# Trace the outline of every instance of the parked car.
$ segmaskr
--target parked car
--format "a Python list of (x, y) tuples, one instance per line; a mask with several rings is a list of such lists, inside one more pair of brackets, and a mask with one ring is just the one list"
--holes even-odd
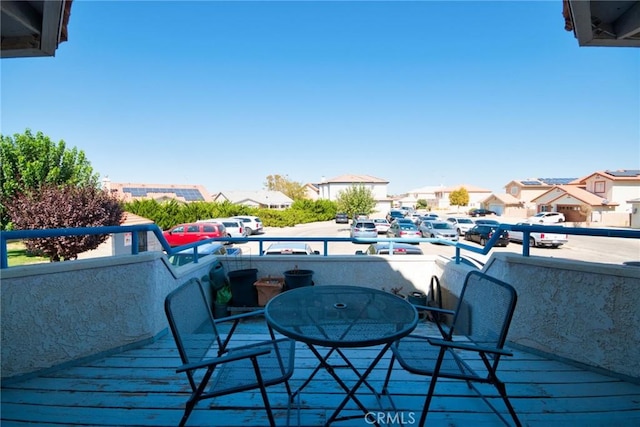
[[(472, 241), (478, 243), (484, 247), (498, 229), (498, 227), (494, 225), (482, 224), (478, 224), (472, 228), (472, 229), (465, 233), (465, 240)], [(506, 247), (509, 243), (509, 234), (506, 230), (502, 230), (498, 240), (494, 246), (502, 246)]]
[(369, 218), (369, 216), (367, 214), (363, 213), (355, 213), (353, 217), (353, 221), (351, 222), (355, 222), (361, 220), (368, 220)]
[(558, 223), (565, 222), (565, 218), (564, 214), (557, 212), (541, 212), (529, 218), (528, 217), (527, 222), (534, 223)]
[(424, 215), (427, 219), (428, 220), (440, 220), (440, 216), (438, 214), (434, 213), (426, 213), (428, 214)]
[[(241, 248), (235, 247), (228, 247), (222, 243), (214, 242), (204, 244), (197, 246), (198, 261), (203, 257), (214, 255), (240, 255), (242, 252)], [(190, 248), (178, 252), (168, 257), (169, 262), (176, 267), (191, 263), (194, 261), (194, 248)]]
[(410, 218), (406, 218), (406, 217), (404, 218), (398, 218), (391, 222), (391, 224), (396, 223), (407, 224), (411, 224), (415, 225), (412, 219)]
[(411, 222), (401, 222), (396, 219), (391, 225), (387, 233), (387, 237), (394, 237), (414, 239), (421, 238), (420, 232), (417, 226)]
[(476, 225), (480, 224), (487, 225), (499, 226), (500, 224), (500, 222), (496, 220), (494, 220), (481, 218), (474, 221)]
[(349, 222), (349, 218), (347, 214), (345, 213), (337, 213), (335, 216), (335, 223), (339, 223), (348, 224)]
[(163, 235), (171, 247), (172, 246), (179, 246), (204, 240), (212, 238), (216, 238), (227, 237), (228, 234), (224, 225), (219, 223), (204, 223), (188, 223), (176, 225), (170, 229), (163, 232)]
[(260, 218), (256, 216), (233, 216), (232, 218), (238, 219), (243, 222), (246, 236), (248, 236), (256, 234), (260, 234), (264, 233), (264, 229), (263, 224)]
[(453, 241), (458, 241), (459, 236), (456, 230), (450, 222), (444, 221), (428, 220), (424, 220), (418, 228), (420, 232), (422, 237), (429, 238), (438, 238)]
[(240, 220), (233, 218), (213, 218), (211, 219), (197, 220), (198, 223), (218, 223), (223, 224), (226, 230), (228, 237), (239, 238), (246, 237), (246, 233), (244, 223)]
[[(422, 255), (423, 251), (417, 246), (409, 244), (404, 243), (400, 243), (394, 242), (393, 245), (392, 255)], [(358, 250), (355, 254), (362, 255), (390, 255), (390, 244), (386, 242), (382, 243), (378, 243), (372, 244), (364, 251)]]
[(422, 220), (422, 215), (416, 212), (412, 212), (408, 217), (412, 220), (415, 225), (419, 225)]
[(456, 230), (459, 236), (463, 236), (465, 232), (471, 229), (475, 225), (475, 221), (473, 219), (464, 217), (449, 217), (445, 219), (452, 224)]
[(406, 217), (405, 216), (405, 211), (401, 210), (393, 209), (388, 212), (386, 218), (391, 224), (394, 220), (398, 219)]
[(316, 255), (320, 253), (320, 252), (311, 248), (309, 244), (301, 242), (280, 242), (271, 244), (265, 251), (264, 249), (263, 255)]
[(473, 217), (477, 217), (491, 215), (497, 215), (496, 211), (492, 211), (487, 209), (480, 208), (478, 209), (472, 209), (469, 211), (469, 215)]
[(373, 221), (375, 224), (376, 229), (378, 234), (386, 234), (390, 226), (390, 223), (384, 218), (374, 218)]
[(350, 231), (350, 238), (377, 238), (378, 234), (376, 227), (375, 222), (371, 220), (357, 220), (353, 222)]
[[(556, 248), (568, 242), (568, 234), (562, 233), (540, 232), (530, 232), (528, 240), (528, 244), (532, 247), (539, 247), (543, 246)], [(510, 230), (509, 235), (509, 239), (516, 242), (523, 243), (524, 233), (521, 231)], [(515, 225), (527, 226), (538, 225), (536, 224), (522, 222)]]

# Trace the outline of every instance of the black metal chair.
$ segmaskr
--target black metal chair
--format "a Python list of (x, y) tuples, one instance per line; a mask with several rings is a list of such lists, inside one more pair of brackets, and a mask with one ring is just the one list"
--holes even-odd
[[(473, 271), (467, 274), (455, 311), (425, 306), (420, 308), (440, 315), (432, 316), (440, 332), (440, 336), (434, 337), (411, 335), (398, 341), (391, 347), (393, 353), (382, 391), (388, 394), (388, 386), (393, 366), (396, 360), (409, 372), (420, 375), (432, 376), (418, 426), (424, 426), (438, 378), (463, 379), (508, 426), (507, 421), (473, 383), (481, 383), (492, 384), (499, 393), (516, 426), (521, 424), (508, 398), (505, 385), (497, 376), (498, 365), (501, 357), (512, 355), (504, 346), (517, 299), (516, 291), (512, 286), (478, 271)], [(443, 315), (452, 319), (449, 327), (440, 324)]]
[[(169, 294), (165, 300), (165, 312), (183, 364), (176, 371), (186, 373), (192, 390), (179, 425), (184, 426), (198, 401), (254, 389), (260, 390), (271, 427), (276, 425), (265, 388), (280, 383), (284, 384), (290, 397), (291, 391), (288, 381), (293, 373), (295, 342), (287, 338), (277, 339), (269, 327), (270, 340), (231, 348), (230, 343), (234, 332), (241, 319), (262, 315), (262, 310), (214, 320), (201, 282), (197, 279), (191, 279)], [(223, 322), (232, 322), (229, 331), (223, 340), (216, 325)]]

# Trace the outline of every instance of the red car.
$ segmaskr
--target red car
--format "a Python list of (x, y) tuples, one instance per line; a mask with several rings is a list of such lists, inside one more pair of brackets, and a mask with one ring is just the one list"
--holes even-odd
[(164, 237), (168, 242), (170, 246), (179, 246), (207, 239), (227, 236), (226, 230), (223, 224), (215, 223), (188, 223), (175, 226), (169, 230), (163, 232)]

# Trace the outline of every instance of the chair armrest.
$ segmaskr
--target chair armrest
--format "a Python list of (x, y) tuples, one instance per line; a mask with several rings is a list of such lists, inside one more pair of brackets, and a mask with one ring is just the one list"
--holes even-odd
[(264, 348), (257, 348), (250, 350), (235, 352), (218, 357), (207, 359), (197, 362), (181, 365), (175, 372), (179, 373), (190, 370), (208, 367), (237, 360), (269, 354), (272, 350)]
[(510, 351), (493, 347), (484, 346), (478, 345), (472, 342), (464, 342), (444, 340), (435, 338), (427, 338), (429, 343), (436, 346), (452, 348), (479, 352), (483, 352), (503, 355), (510, 356), (514, 355)]

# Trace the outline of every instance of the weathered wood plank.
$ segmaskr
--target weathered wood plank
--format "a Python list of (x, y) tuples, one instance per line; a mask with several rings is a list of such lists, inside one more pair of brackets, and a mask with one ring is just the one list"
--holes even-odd
[[(2, 387), (2, 426), (40, 425), (153, 426), (177, 425), (190, 389), (184, 375), (175, 373), (175, 369), (181, 363), (171, 337), (167, 336), (150, 345), (11, 385)], [(501, 364), (500, 375), (524, 424), (530, 426), (560, 426), (573, 425), (626, 427), (640, 425), (640, 386), (516, 350), (513, 358), (505, 358)], [(438, 383), (428, 426), (486, 426), (503, 425), (497, 416), (461, 381), (441, 379)], [(199, 404), (190, 419), (189, 425), (262, 426), (267, 423), (260, 394), (253, 391), (226, 396)], [(329, 374), (322, 370), (301, 394), (300, 422), (294, 417), (288, 425), (322, 425), (344, 397), (344, 393)], [(390, 388), (397, 410), (407, 416), (411, 412), (418, 416), (430, 378), (407, 373), (395, 365)], [(290, 384), (295, 390), (311, 373), (319, 362), (305, 345), (298, 343), (296, 353), (296, 369)], [(278, 425), (286, 425), (288, 399), (283, 385), (269, 387), (270, 400), (276, 410)], [(362, 371), (378, 353), (379, 347), (346, 350), (345, 354)], [(236, 343), (243, 344), (268, 338), (264, 330), (255, 325), (243, 324), (248, 333), (238, 333)], [(388, 353), (369, 377), (369, 382), (377, 391), (381, 389), (390, 359)], [(354, 420), (341, 421), (338, 426), (367, 426), (362, 413), (350, 402), (343, 413), (357, 416)], [(480, 387), (501, 412), (506, 412), (494, 389), (488, 386)], [(373, 396), (362, 387), (357, 396), (371, 408), (379, 408)], [(348, 369), (338, 367), (337, 372), (347, 384), (355, 383), (357, 376)], [(345, 365), (335, 353), (329, 360), (334, 364)]]

